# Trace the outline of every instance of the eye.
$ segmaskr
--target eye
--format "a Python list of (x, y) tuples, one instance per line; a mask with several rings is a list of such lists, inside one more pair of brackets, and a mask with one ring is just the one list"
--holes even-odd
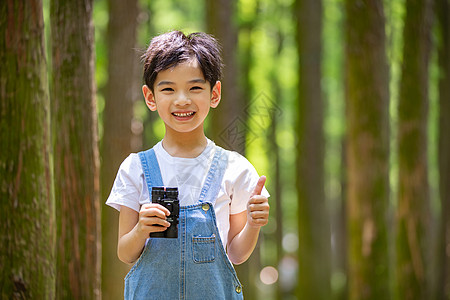
[(165, 92), (173, 92), (174, 90), (172, 88), (168, 87), (164, 88), (160, 91)]
[(195, 86), (191, 87), (191, 90), (203, 90), (203, 88), (199, 86)]

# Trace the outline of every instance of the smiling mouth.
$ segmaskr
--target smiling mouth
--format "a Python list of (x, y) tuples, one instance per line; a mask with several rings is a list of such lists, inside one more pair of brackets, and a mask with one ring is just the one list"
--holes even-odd
[(171, 114), (177, 117), (189, 117), (194, 115), (196, 113), (194, 112), (178, 113), (174, 112)]

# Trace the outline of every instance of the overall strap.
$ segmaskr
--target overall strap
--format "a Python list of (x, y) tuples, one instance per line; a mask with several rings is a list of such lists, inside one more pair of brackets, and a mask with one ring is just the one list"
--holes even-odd
[(220, 147), (216, 146), (215, 148), (216, 150), (212, 161), (211, 166), (206, 177), (205, 182), (201, 191), (199, 199), (199, 202), (209, 202), (213, 205), (215, 204), (216, 198), (220, 188), (222, 181), (228, 162), (228, 154)]
[(152, 186), (163, 186), (163, 182), (160, 171), (159, 165), (153, 147), (151, 149), (144, 151), (138, 153), (141, 163), (144, 175), (148, 188), (149, 193), (151, 198), (152, 190)]

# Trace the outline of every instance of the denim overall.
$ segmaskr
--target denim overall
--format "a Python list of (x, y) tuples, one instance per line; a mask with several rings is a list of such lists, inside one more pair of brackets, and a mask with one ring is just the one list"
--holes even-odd
[[(216, 151), (198, 200), (196, 204), (180, 207), (178, 230), (178, 238), (149, 238), (140, 257), (125, 278), (125, 286), (124, 299), (243, 299), (242, 286), (238, 279), (235, 271), (224, 250), (216, 223), (216, 219), (213, 207), (216, 199), (227, 164), (227, 154), (221, 147), (216, 147)], [(153, 148), (139, 154), (150, 196), (152, 186), (163, 186), (160, 170)]]

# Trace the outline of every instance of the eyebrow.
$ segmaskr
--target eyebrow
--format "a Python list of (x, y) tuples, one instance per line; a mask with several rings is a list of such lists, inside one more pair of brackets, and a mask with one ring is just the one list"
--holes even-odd
[[(204, 79), (199, 78), (197, 79), (193, 79), (188, 81), (188, 83), (202, 83), (202, 84), (206, 83), (206, 80)], [(174, 85), (175, 83), (170, 81), (164, 80), (159, 82), (158, 81), (157, 86), (166, 85)]]
[(166, 85), (173, 85), (174, 83), (175, 82), (167, 81), (162, 81), (158, 82), (157, 86)]
[(194, 79), (187, 82), (189, 83), (206, 83), (206, 80), (205, 79), (197, 78), (199, 79)]

